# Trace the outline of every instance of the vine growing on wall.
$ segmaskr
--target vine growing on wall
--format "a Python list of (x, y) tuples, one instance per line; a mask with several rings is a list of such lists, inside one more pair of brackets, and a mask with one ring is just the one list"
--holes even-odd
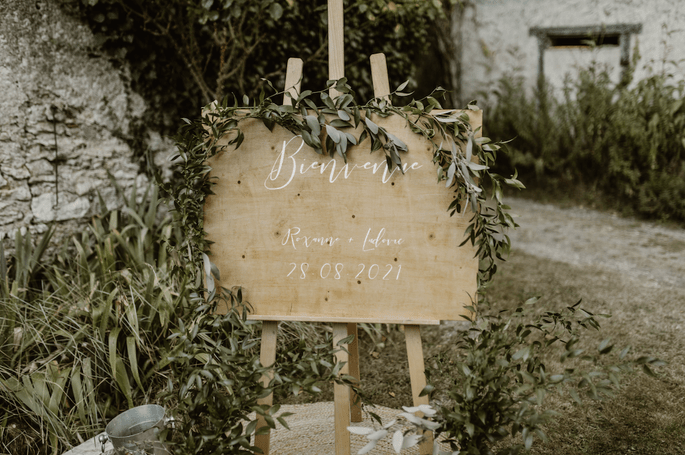
[[(323, 86), (327, 78), (327, 3), (314, 0), (60, 0), (62, 7), (86, 21), (100, 43), (94, 54), (104, 53), (116, 63), (130, 66), (133, 88), (150, 102), (149, 120), (168, 130), (175, 127), (178, 117), (194, 116), (201, 106), (230, 94), (259, 95), (264, 83), (260, 77), (283, 82), (288, 57), (300, 57), (308, 70), (302, 84), (317, 87)], [(431, 23), (445, 14), (440, 2), (408, 0), (345, 1), (345, 58), (349, 78), (360, 83), (360, 92), (364, 98), (370, 97), (371, 85), (370, 67), (357, 63), (366, 62), (371, 54), (382, 52), (388, 55), (389, 74), (392, 81), (413, 73), (413, 67), (421, 54), (428, 46)]]

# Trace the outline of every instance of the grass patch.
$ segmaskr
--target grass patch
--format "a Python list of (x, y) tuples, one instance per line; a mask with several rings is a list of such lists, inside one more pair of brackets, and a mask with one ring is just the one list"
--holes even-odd
[[(531, 453), (536, 455), (615, 454), (655, 454), (672, 455), (685, 454), (685, 341), (682, 336), (685, 319), (682, 310), (685, 294), (683, 289), (657, 289), (626, 280), (616, 273), (585, 267), (578, 267), (535, 257), (515, 250), (506, 262), (500, 266), (497, 277), (486, 296), (499, 309), (514, 309), (528, 298), (538, 295), (543, 297), (545, 309), (559, 309), (583, 299), (583, 306), (598, 313), (612, 314), (610, 318), (600, 320), (602, 327), (600, 332), (588, 331), (584, 344), (596, 346), (602, 339), (609, 338), (619, 346), (632, 345), (632, 356), (651, 355), (665, 360), (667, 365), (658, 369), (658, 379), (638, 373), (628, 375), (614, 397), (600, 401), (586, 401), (581, 405), (576, 404), (568, 394), (552, 395), (546, 406), (563, 414), (547, 426), (548, 443), (534, 444)], [(378, 347), (379, 340), (360, 330), (360, 347), (362, 388), (372, 403), (397, 409), (412, 404), (404, 336), (399, 326), (389, 326), (382, 339), (384, 346)], [(436, 351), (449, 344), (455, 329), (444, 322), (442, 326), (422, 326), (422, 337), (427, 363)], [(315, 400), (332, 400), (332, 388)]]
[(588, 454), (685, 454), (685, 406), (684, 381), (685, 359), (683, 353), (684, 341), (682, 335), (685, 319), (682, 312), (682, 304), (685, 300), (685, 289), (656, 289), (625, 280), (617, 274), (585, 267), (580, 268), (531, 256), (519, 251), (514, 251), (507, 262), (501, 266), (497, 279), (488, 292), (488, 297), (499, 308), (511, 308), (533, 295), (541, 295), (551, 308), (559, 308), (573, 303), (582, 298), (586, 308), (601, 313), (610, 313), (612, 317), (603, 321), (601, 332), (589, 332), (586, 341), (592, 343), (608, 337), (618, 345), (633, 345), (636, 353), (656, 356), (666, 361), (667, 365), (659, 369), (660, 377), (656, 379), (638, 374), (628, 376), (624, 385), (613, 398), (598, 402), (586, 402), (580, 407), (566, 395), (553, 397), (549, 406), (564, 414), (548, 426), (549, 443), (535, 445), (531, 453), (555, 455)]

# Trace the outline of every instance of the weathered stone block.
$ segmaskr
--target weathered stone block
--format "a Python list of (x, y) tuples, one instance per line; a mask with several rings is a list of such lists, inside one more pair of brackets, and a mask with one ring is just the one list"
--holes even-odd
[(41, 159), (28, 163), (27, 166), (30, 172), (30, 176), (29, 183), (48, 182), (55, 182), (55, 173), (53, 165), (47, 159)]
[(87, 214), (90, 208), (90, 202), (86, 197), (81, 197), (67, 203), (63, 203), (60, 199), (60, 205), (56, 205), (56, 197), (54, 193), (45, 193), (33, 199), (31, 203), (31, 209), (33, 213), (34, 221), (41, 222), (59, 221), (82, 218)]

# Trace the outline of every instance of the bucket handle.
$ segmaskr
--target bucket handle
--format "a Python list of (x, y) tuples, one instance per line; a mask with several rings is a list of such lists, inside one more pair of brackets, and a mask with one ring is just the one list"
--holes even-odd
[(101, 446), (101, 453), (104, 454), (105, 452), (105, 448), (106, 444), (109, 440), (108, 435), (107, 437), (106, 433), (102, 433), (97, 437), (97, 441), (100, 442)]

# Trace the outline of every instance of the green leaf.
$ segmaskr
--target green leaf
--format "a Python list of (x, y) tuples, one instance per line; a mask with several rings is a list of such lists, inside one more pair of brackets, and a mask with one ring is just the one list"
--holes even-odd
[(631, 348), (630, 346), (626, 346), (621, 352), (619, 356), (619, 359), (623, 360), (624, 359)]
[(132, 398), (132, 390), (124, 363), (120, 358), (116, 358), (116, 371), (115, 380), (117, 384), (119, 389), (126, 398), (129, 408), (131, 408), (134, 406)]
[(283, 7), (278, 3), (272, 3), (269, 9), (269, 13), (274, 20), (278, 20), (282, 17), (283, 13)]
[(71, 387), (74, 398), (74, 403), (76, 407), (79, 419), (83, 425), (88, 423), (85, 410), (87, 405), (84, 395), (82, 382), (81, 379), (81, 369), (80, 365), (76, 365), (72, 368), (71, 375)]
[(475, 433), (475, 426), (470, 422), (466, 422), (465, 424), (465, 428), (467, 432), (470, 437), (473, 437)]
[(530, 353), (530, 346), (525, 346), (516, 352), (512, 357), (513, 360), (517, 360), (522, 358), (525, 361), (528, 357)]
[(401, 140), (397, 137), (390, 133), (386, 131), (386, 134), (388, 137), (396, 147), (402, 151), (408, 151), (408, 148), (406, 144)]
[(281, 424), (284, 427), (289, 430), (290, 430), (290, 427), (288, 425), (286, 420), (281, 416), (280, 416), (276, 418)]
[(646, 364), (645, 363), (642, 367), (643, 371), (648, 375), (655, 378), (658, 377), (650, 367)]
[(338, 119), (333, 119), (330, 123), (331, 126), (338, 128), (351, 128), (352, 126), (351, 124), (342, 120)]
[(600, 344), (598, 348), (600, 354), (607, 354), (613, 349), (614, 345), (609, 345), (610, 341), (610, 339), (604, 339)]
[(475, 171), (480, 171), (488, 169), (489, 167), (484, 165), (475, 163), (471, 161), (467, 161), (466, 163), (469, 168)]
[(527, 432), (529, 433), (525, 436), (524, 441), (525, 450), (528, 451), (531, 449), (533, 442), (533, 433), (529, 432)]
[(305, 118), (306, 122), (314, 136), (320, 136), (321, 130), (318, 118), (312, 115), (307, 115)]
[(112, 377), (116, 377), (118, 365), (117, 344), (118, 337), (121, 327), (116, 327), (111, 330), (108, 338), (109, 358), (109, 362), (111, 370)]
[(449, 166), (446, 181), (446, 185), (444, 185), (448, 188), (452, 185), (454, 178), (454, 177), (456, 170), (456, 165), (453, 161)]
[(329, 137), (336, 143), (340, 143), (341, 139), (341, 134), (338, 130), (331, 126), (327, 124), (326, 127), (326, 131)]
[(365, 118), (365, 122), (372, 134), (377, 135), (379, 130), (378, 125), (377, 125), (367, 117)]
[(569, 389), (569, 393), (573, 399), (575, 401), (579, 404), (582, 404), (580, 397), (575, 389)]

